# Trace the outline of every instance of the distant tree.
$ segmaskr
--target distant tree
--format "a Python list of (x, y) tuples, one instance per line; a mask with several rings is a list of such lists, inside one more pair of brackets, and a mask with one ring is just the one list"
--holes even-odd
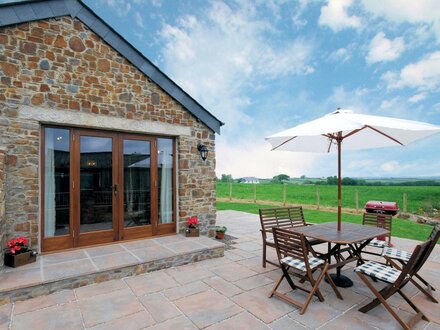
[(327, 184), (330, 185), (337, 185), (338, 181), (337, 177), (335, 176), (331, 177), (327, 177)]
[(229, 175), (223, 174), (221, 176), (221, 180), (219, 181), (224, 182), (232, 182), (234, 181), (232, 175), (228, 174)]
[(301, 179), (306, 179), (306, 176), (305, 175), (301, 175), (300, 178)]
[(278, 175), (273, 177), (272, 182), (275, 183), (281, 183), (285, 181), (289, 181), (290, 177), (288, 175), (284, 174), (280, 174)]
[(342, 186), (343, 185), (352, 186), (357, 185), (357, 181), (354, 179), (348, 177), (344, 177), (341, 181)]

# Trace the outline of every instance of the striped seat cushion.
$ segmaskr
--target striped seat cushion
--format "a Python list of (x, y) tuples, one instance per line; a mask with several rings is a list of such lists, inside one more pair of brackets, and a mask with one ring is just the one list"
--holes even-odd
[(411, 257), (412, 254), (406, 251), (401, 250), (393, 248), (385, 247), (383, 251), (382, 256), (386, 256), (392, 259), (396, 259), (401, 260), (405, 262), (408, 262)]
[(385, 241), (374, 238), (368, 244), (368, 246), (380, 248), (383, 248), (388, 246), (388, 243)]
[[(306, 269), (305, 262), (299, 259), (293, 258), (289, 256), (282, 259), (281, 258), (281, 263), (285, 264), (292, 267), (302, 271), (306, 271)], [(320, 265), (325, 263), (325, 261), (321, 259), (313, 257), (309, 257), (308, 261), (309, 261), (310, 268), (313, 269), (319, 266)]]
[(390, 283), (394, 283), (400, 275), (401, 271), (385, 265), (373, 261), (369, 261), (355, 268), (354, 272), (359, 272), (374, 278)]

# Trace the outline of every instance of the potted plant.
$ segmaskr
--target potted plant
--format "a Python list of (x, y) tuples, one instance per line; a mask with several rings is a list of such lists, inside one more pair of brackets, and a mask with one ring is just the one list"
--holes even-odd
[(27, 238), (23, 237), (17, 237), (19, 238), (11, 239), (8, 243), (8, 248), (5, 249), (4, 260), (4, 265), (12, 267), (16, 267), (30, 263), (35, 262), (37, 253), (29, 248)]
[(199, 229), (197, 226), (199, 221), (197, 217), (196, 216), (188, 217), (187, 228), (185, 232), (186, 233), (186, 237), (199, 237)]
[(227, 227), (225, 226), (215, 226), (214, 229), (216, 233), (216, 234), (215, 238), (220, 240), (224, 238), (225, 232), (227, 231)]

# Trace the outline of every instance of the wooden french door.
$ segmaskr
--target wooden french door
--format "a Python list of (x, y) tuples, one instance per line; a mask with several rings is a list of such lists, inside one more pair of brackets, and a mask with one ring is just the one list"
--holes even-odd
[[(48, 251), (151, 236), (175, 232), (175, 206), (174, 143), (172, 139), (160, 138), (138, 135), (69, 128), (56, 128), (48, 127), (43, 129), (42, 142), (42, 251)], [(158, 180), (158, 171), (161, 175)], [(162, 184), (159, 188), (158, 181)]]
[(118, 213), (119, 222), (118, 224), (120, 240), (127, 239), (131, 239), (154, 235), (157, 230), (157, 207), (150, 207), (157, 204), (157, 166), (152, 164), (157, 164), (157, 154), (155, 141), (151, 138), (135, 135), (121, 134), (119, 137), (119, 173), (118, 173), (120, 184), (119, 190)]
[(73, 130), (74, 155), (74, 174), (72, 183), (74, 192), (73, 228), (74, 246), (84, 246), (115, 241), (118, 237), (118, 188), (119, 183), (117, 167), (118, 157), (118, 147), (117, 134), (84, 130)]

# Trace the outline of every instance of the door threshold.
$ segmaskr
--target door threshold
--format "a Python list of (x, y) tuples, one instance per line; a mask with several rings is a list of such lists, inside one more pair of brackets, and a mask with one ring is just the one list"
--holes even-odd
[(158, 238), (162, 237), (178, 235), (178, 233), (167, 233), (163, 234), (152, 236), (147, 237), (130, 239), (124, 240), (120, 240), (111, 242), (101, 243), (90, 245), (70, 248), (51, 251), (39, 252), (40, 255), (44, 255), (57, 254), (55, 253), (74, 251), (84, 249), (113, 245), (118, 244), (135, 241)]

